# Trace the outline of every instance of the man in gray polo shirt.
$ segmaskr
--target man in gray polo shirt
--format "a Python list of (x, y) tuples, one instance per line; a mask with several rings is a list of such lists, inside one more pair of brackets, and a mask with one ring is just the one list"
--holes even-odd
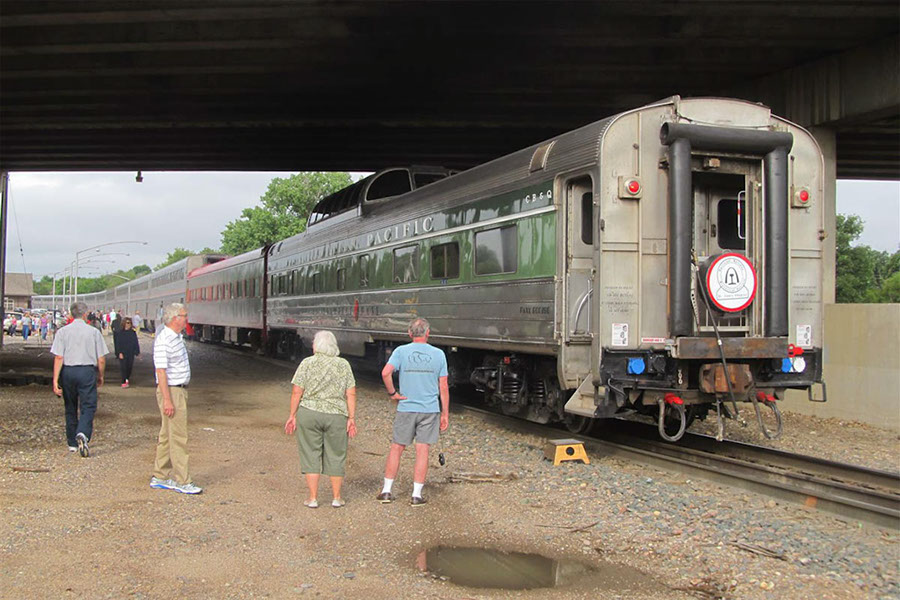
[(56, 395), (63, 397), (65, 405), (66, 433), (69, 452), (78, 450), (83, 458), (89, 457), (89, 445), (92, 435), (94, 415), (97, 407), (97, 389), (104, 383), (105, 359), (108, 349), (99, 331), (86, 323), (87, 307), (83, 302), (75, 302), (69, 310), (74, 320), (56, 333), (50, 350), (54, 356), (53, 379), (53, 390)]
[(172, 490), (187, 494), (200, 494), (202, 489), (192, 483), (189, 468), (189, 459), (187, 451), (187, 412), (188, 390), (191, 374), (187, 351), (181, 334), (187, 323), (187, 309), (182, 303), (173, 303), (164, 308), (162, 320), (166, 325), (157, 331), (153, 350), (154, 364), (157, 381), (157, 398), (162, 422), (158, 440), (154, 470), (150, 483), (152, 488)]

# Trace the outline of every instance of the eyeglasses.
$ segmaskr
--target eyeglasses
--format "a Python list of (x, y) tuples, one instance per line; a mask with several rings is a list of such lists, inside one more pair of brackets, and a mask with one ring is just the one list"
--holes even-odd
[(175, 316), (187, 319), (188, 315), (186, 314), (179, 314)]

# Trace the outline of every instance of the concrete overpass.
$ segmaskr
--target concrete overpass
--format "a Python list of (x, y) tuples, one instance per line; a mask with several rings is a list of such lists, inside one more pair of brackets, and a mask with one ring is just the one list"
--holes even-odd
[(466, 168), (610, 114), (670, 95), (730, 95), (765, 102), (777, 113), (815, 130), (835, 163), (836, 177), (900, 179), (900, 11), (896, 0), (693, 0), (613, 0), (590, 2), (306, 2), (287, 0), (103, 0), (89, 1), (3, 0), (0, 4), (0, 170), (174, 169), (191, 170), (368, 170), (392, 164), (427, 163)]

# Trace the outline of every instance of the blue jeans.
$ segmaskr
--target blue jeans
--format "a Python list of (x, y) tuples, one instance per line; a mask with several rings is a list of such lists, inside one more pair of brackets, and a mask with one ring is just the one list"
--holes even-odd
[(22, 331), (23, 339), (26, 341), (30, 334), (30, 327), (26, 325), (22, 327)]
[(65, 408), (66, 430), (67, 442), (69, 446), (76, 446), (76, 433), (83, 433), (90, 441), (92, 434), (93, 420), (97, 405), (97, 376), (96, 367), (89, 365), (87, 366), (64, 366), (60, 376)]

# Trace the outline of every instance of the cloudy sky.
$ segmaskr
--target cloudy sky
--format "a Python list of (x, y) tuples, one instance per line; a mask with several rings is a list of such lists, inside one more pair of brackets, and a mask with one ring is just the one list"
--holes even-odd
[[(147, 241), (148, 245), (126, 244), (105, 246), (99, 252), (115, 254), (95, 258), (96, 262), (93, 271), (112, 272), (139, 264), (155, 267), (176, 247), (198, 250), (206, 246), (216, 248), (221, 244), (221, 233), (227, 223), (239, 217), (243, 209), (258, 204), (271, 179), (288, 173), (222, 173), (146, 172), (142, 184), (135, 183), (135, 172), (105, 172), (101, 173), (12, 173), (10, 177), (10, 217), (8, 221), (6, 267), (8, 272), (32, 272), (36, 279), (63, 270), (75, 259), (75, 251), (110, 242), (125, 241)], [(866, 223), (861, 243), (890, 252), (900, 249), (900, 182), (838, 181), (838, 213), (859, 215)], [(82, 266), (80, 272), (86, 276), (95, 275)]]

